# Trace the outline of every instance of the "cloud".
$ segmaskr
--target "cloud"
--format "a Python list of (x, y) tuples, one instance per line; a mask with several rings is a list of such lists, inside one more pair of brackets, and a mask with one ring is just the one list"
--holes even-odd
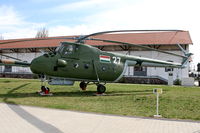
[(18, 15), (18, 13), (13, 10), (13, 7), (9, 6), (0, 6), (0, 27), (1, 29), (5, 27), (11, 26), (15, 26), (21, 24), (23, 24), (23, 21), (21, 21), (21, 17), (22, 16)]
[(80, 25), (82, 24), (71, 27), (67, 26), (62, 26), (62, 25), (49, 28), (49, 36), (59, 36), (74, 35), (80, 35), (84, 34), (84, 35), (88, 33), (89, 29), (88, 31), (88, 26), (84, 25)]
[(8, 6), (2, 5), (4, 6), (0, 6), (0, 34), (2, 34), (3, 38), (6, 39), (21, 38), (34, 37), (37, 31), (40, 27), (44, 27), (45, 25), (45, 23), (37, 23), (25, 21), (25, 17), (24, 17), (17, 12), (17, 10), (16, 12), (12, 6)]
[(129, 2), (128, 4), (124, 4), (124, 6), (120, 6), (119, 8), (112, 8), (109, 10), (103, 11), (93, 15), (85, 17), (85, 21), (89, 23), (87, 24), (104, 25), (111, 25), (112, 27), (131, 28), (149, 29), (150, 28), (188, 28), (189, 26), (188, 22), (192, 19), (194, 20), (196, 18), (197, 12), (193, 8), (186, 10), (188, 7), (192, 7), (196, 5), (190, 1), (178, 0), (170, 0), (166, 1), (154, 0), (149, 1), (145, 0), (147, 1), (142, 1), (137, 3), (131, 2), (133, 3)]
[[(192, 23), (198, 25), (199, 21), (197, 21), (197, 18), (199, 10), (197, 7), (198, 4), (193, 1), (177, 0), (170, 0), (166, 1), (154, 0), (148, 1), (148, 0), (137, 2), (129, 0), (123, 1), (116, 0), (116, 2), (113, 0), (110, 1), (114, 4), (110, 5), (110, 2), (104, 0), (100, 2), (100, 0), (87, 0), (85, 1), (77, 2), (64, 5), (59, 7), (64, 10), (75, 10), (83, 8), (85, 6), (93, 6), (96, 4), (100, 6), (102, 5), (106, 5), (109, 7), (104, 10), (101, 10), (93, 14), (87, 14), (86, 16), (82, 16), (81, 23), (70, 27), (63, 25), (58, 25), (51, 28), (55, 31), (56, 27), (58, 31), (51, 34), (59, 33), (59, 29), (62, 34), (64, 34), (62, 29), (63, 27), (68, 35), (67, 31), (71, 31), (70, 33), (86, 34), (86, 33), (106, 30), (121, 29), (177, 29), (190, 30), (196, 28), (190, 24)], [(185, 10), (189, 7), (195, 7), (189, 10)]]
[[(106, 0), (83, 0), (81, 1), (68, 3), (60, 5), (57, 6), (50, 9), (51, 11), (58, 12), (74, 11), (78, 10), (78, 11), (82, 12), (80, 11), (84, 9), (88, 10), (92, 8), (94, 9), (94, 8), (98, 9), (96, 8), (102, 8), (104, 7), (113, 0), (110, 0), (110, 2)], [(118, 0), (116, 0), (117, 3)]]

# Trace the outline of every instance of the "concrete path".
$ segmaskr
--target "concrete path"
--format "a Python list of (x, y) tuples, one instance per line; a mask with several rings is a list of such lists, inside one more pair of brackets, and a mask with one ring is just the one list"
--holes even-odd
[(13, 105), (0, 103), (0, 133), (200, 133), (200, 122), (186, 121), (161, 120), (145, 118), (123, 117), (119, 116), (103, 115), (94, 114), (90, 113), (85, 113), (69, 111), (52, 109), (41, 108), (25, 106)]

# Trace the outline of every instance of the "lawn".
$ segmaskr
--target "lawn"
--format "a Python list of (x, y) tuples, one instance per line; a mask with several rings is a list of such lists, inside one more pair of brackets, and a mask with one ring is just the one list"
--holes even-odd
[(138, 116), (153, 117), (156, 113), (156, 95), (152, 93), (153, 88), (163, 88), (163, 93), (160, 97), (160, 114), (165, 118), (179, 119), (183, 119), (200, 120), (200, 87), (190, 87), (172, 86), (150, 85), (128, 84), (107, 84), (106, 87), (107, 87), (106, 96), (92, 96), (96, 91), (96, 86), (94, 85), (88, 86), (88, 91), (82, 92), (79, 88), (79, 84), (77, 83), (73, 86), (49, 86), (54, 96), (40, 96), (36, 93), (40, 88), (40, 84), (39, 80), (10, 79), (0, 79), (0, 102), (4, 102), (8, 103), (25, 105), (45, 107), (79, 111), (100, 113), (121, 115), (130, 116)]

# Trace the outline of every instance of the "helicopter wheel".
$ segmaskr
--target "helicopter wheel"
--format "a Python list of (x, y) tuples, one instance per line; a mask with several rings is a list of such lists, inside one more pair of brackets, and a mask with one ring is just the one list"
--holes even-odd
[(86, 84), (83, 80), (79, 85), (82, 90), (86, 90), (87, 84), (87, 82)]
[(38, 93), (43, 96), (48, 95), (52, 95), (52, 93), (50, 93), (50, 88), (49, 88), (45, 86), (41, 86), (41, 91), (39, 92)]
[(104, 85), (100, 84), (98, 84), (97, 87), (97, 93), (100, 94), (104, 93), (106, 91), (106, 87)]

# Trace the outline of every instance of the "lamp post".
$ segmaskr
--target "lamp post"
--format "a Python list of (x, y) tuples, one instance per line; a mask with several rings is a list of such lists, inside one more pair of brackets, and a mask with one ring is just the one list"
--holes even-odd
[(197, 73), (198, 71), (197, 75), (198, 73), (197, 77), (199, 85), (200, 87), (200, 80), (199, 76), (200, 68), (200, 63), (198, 63), (197, 66)]

